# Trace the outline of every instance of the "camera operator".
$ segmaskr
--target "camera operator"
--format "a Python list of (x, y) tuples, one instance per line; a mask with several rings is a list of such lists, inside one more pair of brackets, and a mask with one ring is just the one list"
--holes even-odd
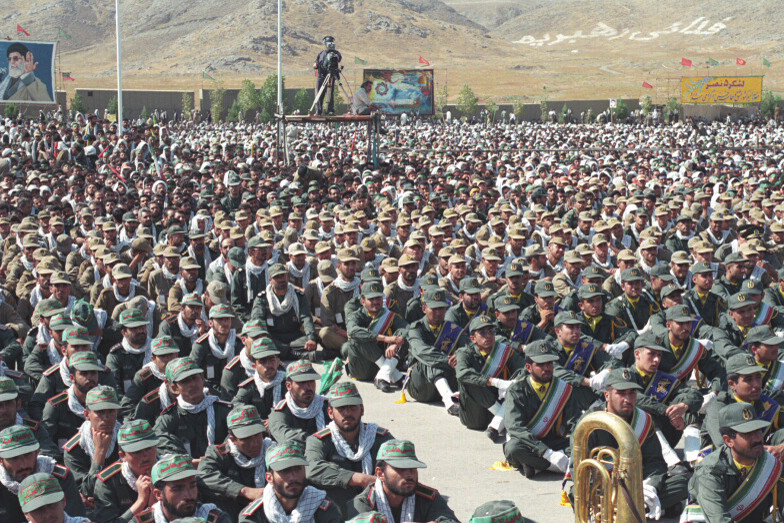
[(369, 115), (372, 111), (376, 110), (380, 107), (371, 103), (369, 95), (373, 84), (371, 80), (366, 80), (361, 85), (360, 89), (357, 89), (354, 93), (352, 101), (353, 113), (359, 115)]
[[(336, 49), (334, 38), (331, 35), (324, 38), (325, 49), (320, 52), (314, 65), (318, 75), (316, 91), (318, 97), (316, 105), (316, 114), (321, 116), (323, 109), (323, 99), (325, 92), (322, 92), (319, 96), (319, 91), (331, 72), (336, 76), (340, 73), (337, 65), (342, 59), (342, 55)], [(332, 89), (329, 89), (330, 93), (330, 97), (328, 101), (328, 115), (334, 115), (334, 84)]]

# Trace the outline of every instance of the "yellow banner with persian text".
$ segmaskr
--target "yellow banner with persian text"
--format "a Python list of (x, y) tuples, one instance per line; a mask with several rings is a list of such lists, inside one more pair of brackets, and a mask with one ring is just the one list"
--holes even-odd
[(761, 101), (763, 76), (698, 76), (696, 77), (682, 77), (682, 104), (742, 104), (757, 103)]

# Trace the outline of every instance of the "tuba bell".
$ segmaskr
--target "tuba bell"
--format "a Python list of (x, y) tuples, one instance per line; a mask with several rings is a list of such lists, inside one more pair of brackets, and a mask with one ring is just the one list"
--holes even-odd
[[(603, 523), (645, 523), (645, 510), (643, 498), (642, 458), (640, 444), (630, 425), (619, 416), (606, 412), (595, 412), (585, 416), (575, 429), (572, 457), (574, 464), (574, 502), (575, 520), (580, 523), (599, 521)], [(596, 430), (603, 430), (611, 434), (618, 443), (618, 448), (604, 447), (588, 449), (588, 437)]]

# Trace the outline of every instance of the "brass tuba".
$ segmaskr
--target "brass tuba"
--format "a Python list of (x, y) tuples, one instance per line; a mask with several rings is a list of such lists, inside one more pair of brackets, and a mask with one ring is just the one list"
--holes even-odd
[[(574, 508), (576, 521), (580, 523), (589, 523), (593, 515), (594, 520), (603, 523), (645, 523), (645, 508), (643, 498), (643, 488), (641, 447), (635, 434), (630, 425), (619, 416), (606, 412), (594, 412), (585, 416), (575, 429), (572, 458), (574, 463)], [(588, 449), (588, 439), (591, 433), (596, 430), (608, 431), (618, 443), (618, 448), (604, 447)]]

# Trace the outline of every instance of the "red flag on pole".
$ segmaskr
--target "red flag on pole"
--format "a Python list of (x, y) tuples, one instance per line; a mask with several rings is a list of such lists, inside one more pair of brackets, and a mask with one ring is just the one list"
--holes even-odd
[(746, 61), (745, 60), (740, 58), (736, 58), (736, 64), (741, 66), (746, 65)]
[(692, 65), (692, 60), (686, 58), (682, 58), (682, 62), (681, 60), (682, 66), (686, 66), (691, 67)]
[(428, 61), (420, 55), (419, 59), (419, 63), (422, 64), (426, 65), (430, 65), (430, 62)]
[(18, 34), (21, 33), (28, 37), (31, 36), (29, 32), (24, 29), (21, 25), (17, 24), (17, 32)]
[(653, 89), (653, 86), (649, 83), (646, 81), (645, 80), (642, 84), (642, 87), (648, 89)]

